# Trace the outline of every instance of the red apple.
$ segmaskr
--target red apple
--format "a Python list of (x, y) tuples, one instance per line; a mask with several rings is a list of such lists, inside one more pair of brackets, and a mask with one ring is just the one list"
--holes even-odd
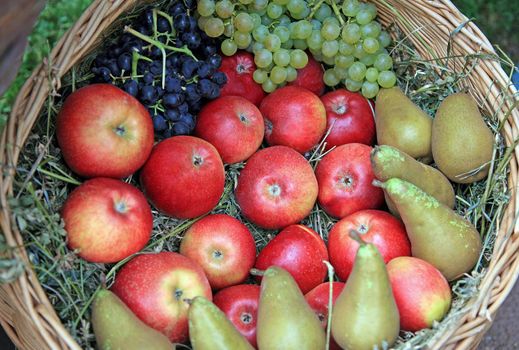
[(225, 175), (223, 163), (216, 149), (207, 141), (191, 136), (176, 136), (165, 140), (156, 145), (141, 172), (141, 183), (145, 193), (156, 208), (168, 215), (182, 219), (194, 218), (207, 213), (216, 206), (224, 190)]
[(229, 320), (233, 323), (236, 328), (249, 342), (253, 347), (257, 348), (256, 333), (257, 314), (260, 292), (260, 286), (256, 285), (244, 284), (233, 286), (223, 289), (214, 295), (213, 302), (217, 306), (223, 311)]
[(189, 305), (187, 301), (201, 295), (209, 300), (213, 300), (209, 283), (201, 267), (188, 258), (174, 252), (162, 252), (138, 255), (121, 268), (111, 289), (144, 323), (166, 335), (173, 342), (185, 342), (188, 338), (188, 311)]
[(324, 106), (318, 96), (306, 89), (300, 87), (288, 86), (279, 89), (268, 95), (262, 102), (260, 108), (265, 121), (265, 136), (266, 140), (269, 145), (282, 145), (290, 147), (301, 153), (305, 153), (317, 145), (322, 138), (326, 130), (326, 112)]
[[(305, 295), (305, 299), (310, 306), (315, 312), (319, 318), (324, 329), (326, 329), (328, 322), (328, 313), (330, 286), (330, 282), (324, 282), (313, 289)], [(345, 284), (341, 282), (332, 282), (333, 286), (332, 293), (332, 306), (334, 305), (337, 298), (343, 289)], [(330, 340), (330, 350), (342, 350), (332, 337)]]
[(296, 86), (308, 89), (315, 94), (319, 96), (323, 94), (325, 88), (324, 79), (323, 81), (324, 70), (321, 64), (315, 60), (311, 54), (307, 53), (308, 55), (308, 63), (304, 68), (297, 70), (297, 77), (294, 81), (289, 83), (288, 86)]
[(271, 266), (276, 266), (281, 267), (290, 273), (299, 286), (302, 292), (306, 293), (321, 283), (327, 275), (327, 269), (322, 260), (328, 260), (328, 254), (326, 246), (323, 240), (315, 231), (308, 227), (301, 225), (291, 225), (284, 229), (261, 250), (256, 259), (255, 269), (264, 270)]
[(325, 212), (334, 217), (342, 218), (359, 210), (366, 209), (374, 209), (380, 207), (384, 202), (384, 198), (383, 191), (379, 188), (372, 185), (372, 183), (375, 178), (371, 167), (370, 158), (370, 154), (372, 147), (361, 144), (354, 143), (337, 147), (324, 156), (316, 168), (316, 175), (319, 186), (318, 202)]
[(74, 190), (68, 197), (62, 209), (61, 215), (65, 223), (69, 249), (78, 250), (78, 255), (88, 261), (98, 263), (113, 263), (121, 260), (141, 250), (150, 239), (153, 221), (151, 210), (144, 195), (136, 188), (119, 180), (108, 178), (95, 178), (85, 182)]
[(411, 256), (411, 246), (404, 226), (402, 222), (390, 214), (386, 212), (378, 210), (361, 210), (344, 218), (335, 224), (329, 232), (328, 241), (328, 250), (330, 257), (330, 261), (333, 266), (338, 277), (342, 280), (346, 281), (352, 270), (359, 245), (355, 240), (350, 237), (351, 230), (356, 230), (364, 241), (375, 245), (386, 263), (392, 259), (401, 256)]
[(259, 106), (265, 95), (261, 85), (255, 82), (253, 78), (253, 74), (256, 69), (253, 56), (251, 53), (244, 51), (240, 51), (232, 56), (223, 56), (220, 70), (227, 76), (227, 82), (220, 91), (220, 96), (240, 96), (245, 98), (257, 106)]
[(339, 89), (328, 93), (320, 98), (326, 108), (327, 118), (327, 129), (331, 129), (326, 140), (327, 144), (325, 149), (331, 149), (332, 147), (350, 143), (360, 143), (368, 145), (372, 145), (375, 138), (375, 124), (373, 111), (367, 99), (359, 93), (351, 92), (344, 89)]
[(253, 223), (264, 228), (273, 229), (279, 229), (298, 222), (308, 216), (316, 201), (318, 190), (317, 182), (312, 168), (304, 157), (292, 149), (284, 146), (275, 146), (260, 150), (250, 158), (241, 172), (235, 192), (236, 201), (241, 209), (241, 213)]
[(400, 314), (400, 323), (403, 330), (415, 332), (425, 328), (430, 328), (434, 321), (440, 321), (447, 313), (450, 307), (451, 301), (451, 290), (447, 281), (440, 272), (432, 265), (427, 262), (417, 258), (411, 257), (401, 257), (391, 260), (387, 265), (387, 269), (396, 303)]
[(68, 166), (77, 174), (84, 177), (106, 177), (121, 178), (129, 176), (140, 168), (144, 164), (150, 153), (153, 146), (154, 136), (152, 120), (146, 108), (136, 99), (122, 90), (110, 84), (93, 84), (77, 90), (68, 97), (62, 107), (57, 118), (56, 127), (57, 139), (64, 159)]
[(192, 225), (185, 234), (180, 245), (180, 253), (188, 257), (199, 264), (203, 269), (213, 289), (219, 289), (244, 282), (254, 264), (256, 255), (256, 248), (254, 239), (248, 228), (238, 220), (228, 215), (221, 214), (207, 216)]
[(249, 158), (261, 145), (264, 135), (264, 123), (263, 118), (258, 108), (246, 99), (239, 96), (224, 96), (210, 102), (204, 106), (199, 114), (195, 131), (196, 135), (209, 142), (217, 149), (224, 163), (230, 164), (240, 162)]

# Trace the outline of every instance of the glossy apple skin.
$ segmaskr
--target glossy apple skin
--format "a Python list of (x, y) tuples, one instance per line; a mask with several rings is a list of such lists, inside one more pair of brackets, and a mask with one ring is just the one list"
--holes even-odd
[(254, 239), (248, 228), (243, 223), (228, 215), (220, 214), (206, 216), (192, 225), (185, 233), (180, 246), (180, 253), (188, 257), (199, 264), (203, 269), (213, 289), (219, 289), (238, 284), (244, 282), (254, 264), (256, 256), (256, 248)]
[(320, 63), (315, 60), (311, 54), (307, 53), (308, 55), (308, 64), (303, 68), (297, 70), (297, 78), (292, 82), (288, 83), (289, 86), (295, 86), (305, 88), (309, 90), (318, 96), (322, 95), (325, 89), (325, 85), (323, 79), (324, 71)]
[(236, 328), (249, 342), (253, 347), (257, 348), (256, 331), (257, 315), (260, 293), (260, 285), (242, 284), (229, 287), (221, 290), (214, 295), (213, 301), (215, 305), (221, 309)]
[(173, 343), (186, 341), (188, 337), (188, 312), (189, 304), (184, 300), (191, 299), (197, 296), (204, 296), (207, 300), (212, 300), (212, 292), (208, 281), (201, 267), (185, 256), (171, 252), (161, 252), (138, 255), (121, 268), (111, 289), (144, 323), (166, 335)]
[(434, 321), (441, 321), (448, 311), (451, 304), (451, 290), (447, 281), (441, 273), (432, 265), (427, 262), (417, 258), (411, 257), (399, 257), (390, 261), (387, 265), (387, 269), (396, 303), (399, 310), (401, 327), (403, 330), (415, 332), (425, 328), (431, 328)]
[(240, 162), (249, 158), (261, 145), (264, 135), (264, 121), (260, 111), (257, 107), (245, 98), (238, 96), (223, 96), (206, 104), (202, 109), (198, 115), (195, 131), (196, 135), (212, 144), (218, 151), (224, 163), (230, 164)]
[(336, 274), (341, 280), (346, 281), (352, 270), (359, 245), (355, 240), (350, 237), (351, 230), (356, 230), (364, 241), (375, 245), (386, 263), (395, 258), (401, 256), (411, 256), (411, 246), (404, 226), (402, 222), (390, 214), (386, 212), (378, 210), (360, 210), (342, 219), (335, 224), (329, 232), (328, 241), (328, 250), (330, 257), (330, 262), (334, 266)]
[(73, 250), (79, 249), (78, 255), (89, 262), (100, 263), (113, 263), (121, 260), (141, 250), (150, 239), (153, 219), (151, 210), (144, 195), (135, 187), (119, 180), (108, 178), (96, 178), (88, 180), (71, 192), (64, 204), (61, 213), (67, 233), (68, 247)]
[(326, 149), (330, 149), (334, 146), (338, 146), (350, 143), (359, 143), (368, 145), (372, 145), (375, 139), (375, 124), (373, 112), (367, 99), (359, 93), (350, 92), (345, 89), (338, 89), (322, 96), (321, 99), (326, 109), (327, 119), (327, 130), (331, 129), (326, 139), (327, 144)]
[(56, 133), (58, 143), (65, 161), (72, 171), (83, 177), (104, 177), (121, 178), (129, 176), (140, 168), (146, 161), (153, 147), (154, 137), (152, 120), (146, 108), (136, 99), (122, 90), (110, 84), (93, 84), (77, 90), (67, 98), (58, 115), (56, 123)]
[(324, 156), (316, 168), (316, 175), (319, 185), (319, 189), (318, 202), (325, 212), (334, 217), (338, 218), (342, 218), (359, 210), (379, 208), (384, 202), (384, 198), (383, 191), (372, 184), (375, 177), (372, 170), (370, 160), (370, 154), (372, 147), (362, 144), (354, 143), (337, 147)]
[[(305, 296), (306, 301), (315, 312), (319, 318), (325, 331), (328, 323), (328, 310), (330, 286), (330, 282), (324, 282), (308, 292)], [(333, 286), (332, 295), (332, 305), (334, 305), (337, 298), (343, 289), (345, 284), (341, 282), (332, 282)], [(330, 340), (330, 350), (342, 350), (332, 337)]]
[(255, 105), (259, 106), (265, 95), (261, 85), (256, 83), (253, 78), (253, 74), (256, 69), (253, 56), (251, 53), (244, 51), (240, 51), (232, 56), (222, 56), (222, 63), (220, 69), (227, 77), (227, 82), (220, 91), (220, 96), (240, 96), (246, 98)]
[(301, 225), (291, 225), (284, 229), (261, 250), (256, 259), (255, 269), (264, 270), (271, 266), (276, 266), (281, 267), (290, 273), (304, 294), (323, 282), (328, 270), (322, 260), (328, 260), (328, 254), (326, 246), (323, 240), (315, 231), (308, 227)]
[(318, 189), (317, 181), (312, 168), (304, 157), (289, 147), (283, 146), (273, 146), (261, 150), (255, 153), (248, 161), (238, 177), (238, 183), (235, 192), (235, 197), (243, 215), (252, 222), (261, 227), (269, 229), (280, 229), (300, 221), (310, 214), (317, 197)]
[(158, 143), (154, 148), (148, 160), (142, 169), (140, 179), (145, 193), (154, 206), (164, 213), (175, 218), (186, 219), (194, 218), (207, 213), (216, 206), (224, 190), (225, 173), (222, 161), (216, 149), (207, 141), (191, 136), (175, 136)]
[(326, 112), (324, 106), (318, 96), (306, 89), (300, 87), (290, 86), (286, 86), (277, 90), (265, 97), (261, 104), (260, 109), (265, 121), (265, 139), (269, 145), (282, 145), (290, 147), (301, 153), (304, 153), (310, 150), (319, 143), (326, 131)]

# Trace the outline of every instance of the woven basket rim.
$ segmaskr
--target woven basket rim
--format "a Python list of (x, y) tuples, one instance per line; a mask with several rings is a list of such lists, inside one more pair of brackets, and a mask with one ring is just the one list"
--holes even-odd
[[(12, 195), (16, 165), (24, 145), (37, 119), (49, 93), (55, 93), (61, 86), (60, 80), (78, 60), (84, 57), (100, 36), (121, 14), (136, 5), (139, 0), (95, 0), (76, 23), (60, 40), (50, 55), (52, 66), (46, 61), (36, 68), (18, 94), (6, 127), (2, 133), (0, 141), (0, 160), (5, 170), (0, 179), (0, 227), (8, 245), (15, 247), (23, 247), (23, 239), (14, 222), (7, 200)], [(445, 333), (432, 345), (432, 349), (474, 349), (491, 324), (491, 320), (513, 287), (519, 275), (519, 225), (516, 221), (519, 201), (516, 190), (518, 185), (519, 147), (515, 147), (510, 164), (510, 173), (508, 179), (511, 199), (498, 232), (492, 259), (487, 272), (480, 286), (480, 296), (471, 301), (466, 313), (452, 329)], [(0, 323), (17, 347), (25, 349), (81, 349), (62, 324), (31, 267), (12, 283), (0, 286)], [(419, 12), (435, 23), (437, 34), (449, 37), (454, 29), (460, 28), (459, 32), (453, 39), (465, 53), (476, 52), (496, 53), (491, 44), (474, 23), (468, 21), (449, 0), (441, 0), (417, 2), (402, 0), (374, 0), (379, 6), (382, 21), (389, 22), (396, 20), (401, 26), (406, 21), (421, 27)], [(515, 87), (507, 83), (508, 77), (497, 62), (485, 61), (475, 68), (475, 76), (469, 78), (469, 82), (481, 107), (490, 111), (498, 111), (502, 119), (506, 110), (519, 100)], [(512, 145), (519, 135), (519, 112), (516, 107), (508, 117), (502, 132), (508, 145)], [(15, 249), (12, 255), (30, 265), (25, 249)], [(502, 92), (514, 97), (503, 106), (495, 106)], [(396, 14), (390, 7), (401, 8), (410, 3), (414, 9), (406, 8), (409, 12)], [(414, 42), (421, 54), (428, 54), (424, 44)], [(52, 77), (50, 85), (48, 78)]]

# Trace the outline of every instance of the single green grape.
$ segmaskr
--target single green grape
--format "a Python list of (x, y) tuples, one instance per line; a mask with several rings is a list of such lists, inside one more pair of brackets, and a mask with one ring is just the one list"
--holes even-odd
[(284, 8), (280, 5), (278, 5), (276, 4), (272, 2), (268, 4), (267, 9), (267, 15), (272, 19), (277, 19), (283, 14)]
[(360, 40), (361, 36), (361, 29), (359, 25), (355, 23), (349, 23), (344, 26), (341, 33), (341, 37), (343, 41), (349, 44), (354, 44), (356, 43)]
[(371, 67), (366, 70), (366, 72), (365, 77), (367, 81), (372, 83), (377, 82), (378, 77), (379, 73), (378, 69), (374, 68), (375, 67)]
[(362, 95), (367, 98), (370, 99), (376, 97), (379, 91), (379, 85), (380, 84), (367, 81), (364, 81), (362, 85)]
[(322, 45), (322, 54), (326, 57), (333, 57), (338, 53), (339, 49), (339, 44), (336, 40), (333, 40), (329, 41), (324, 41)]
[(288, 28), (284, 26), (277, 26), (272, 33), (278, 36), (281, 41), (281, 43), (283, 43), (290, 39), (290, 32)]
[(357, 42), (357, 44), (355, 45), (353, 54), (355, 58), (360, 59), (361, 59), (368, 54), (364, 51), (364, 50), (362, 42)]
[(264, 14), (261, 14), (262, 24), (268, 27), (270, 27), (270, 26), (275, 20), (271, 18), (266, 15), (266, 9)]
[(205, 24), (204, 29), (207, 35), (210, 37), (216, 38), (220, 36), (224, 33), (224, 25), (223, 21), (219, 18), (213, 18), (215, 17), (208, 19)]
[(337, 25), (333, 22), (325, 22), (322, 27), (321, 29), (321, 33), (322, 37), (326, 40), (334, 40), (338, 38), (341, 33), (341, 31), (340, 26)]
[(293, 40), (291, 39), (287, 40), (286, 42), (282, 43), (281, 47), (285, 49), (292, 49), (293, 47)]
[(364, 25), (370, 23), (374, 18), (375, 17), (371, 15), (373, 14), (365, 9), (361, 8), (355, 17), (358, 24), (360, 25)]
[(229, 38), (233, 36), (234, 32), (235, 32), (234, 27), (232, 24), (233, 23), (229, 23), (224, 25), (224, 35)]
[(263, 42), (266, 37), (269, 33), (269, 31), (267, 27), (263, 25), (259, 25), (258, 27), (254, 28), (253, 32), (252, 30), (252, 35), (255, 41), (259, 42)]
[(272, 54), (269, 50), (265, 49), (263, 49), (256, 52), (254, 59), (255, 62), (258, 68), (265, 68), (269, 66), (272, 62)]
[(262, 86), (263, 90), (267, 93), (270, 93), (276, 90), (277, 87), (275, 83), (269, 78), (264, 82), (263, 81)]
[(307, 2), (304, 2), (304, 6), (302, 11), (297, 13), (290, 13), (293, 18), (297, 20), (300, 20), (305, 18), (309, 16), (310, 12), (310, 10), (306, 3)]
[(363, 3), (362, 5), (364, 9), (368, 12), (369, 12), (373, 20), (377, 15), (377, 9), (375, 5), (371, 3)]
[(303, 50), (299, 49), (294, 49), (290, 54), (291, 58), (290, 63), (291, 66), (297, 69), (301, 69), (305, 67), (308, 62), (308, 57), (306, 53)]
[(279, 37), (277, 35), (273, 34), (268, 34), (263, 41), (263, 43), (266, 49), (272, 52), (274, 52), (280, 49), (281, 45), (281, 41)]
[(237, 50), (237, 46), (235, 42), (230, 39), (225, 39), (221, 44), (221, 50), (223, 54), (227, 56), (231, 56), (235, 54)]
[(339, 40), (339, 52), (343, 55), (348, 56), (353, 55), (354, 50), (354, 46), (345, 42), (341, 40), (340, 42)]
[(252, 52), (255, 53), (260, 50), (265, 48), (263, 44), (259, 42), (254, 41), (253, 45), (252, 46)]
[(278, 20), (278, 25), (283, 26), (288, 26), (293, 21), (288, 16), (284, 14)]
[(349, 69), (348, 73), (350, 78), (356, 81), (362, 81), (364, 78), (367, 70), (365, 64), (364, 64), (360, 62), (354, 62), (349, 68)]
[(313, 17), (320, 22), (323, 22), (325, 19), (330, 17), (331, 15), (332, 17), (332, 8), (326, 3), (322, 3), (320, 7), (318, 8)]
[(268, 78), (268, 73), (265, 71), (260, 69), (256, 69), (253, 74), (253, 78), (255, 82), (259, 84), (263, 84)]
[(379, 50), (380, 46), (380, 45), (377, 39), (369, 37), (368, 37), (363, 40), (363, 48), (365, 52), (369, 54), (373, 54), (375, 53)]
[(234, 5), (231, 1), (227, 0), (221, 0), (216, 3), (216, 5), (215, 10), (218, 17), (225, 19), (231, 17), (234, 10)]
[(328, 86), (333, 87), (339, 84), (340, 83), (340, 79), (336, 74), (334, 70), (335, 69), (328, 69), (324, 72), (323, 79), (324, 83)]
[(255, 28), (261, 25), (261, 16), (257, 13), (250, 13), (249, 15), (251, 18), (253, 22), (253, 27)]
[(252, 40), (251, 35), (248, 33), (243, 33), (239, 31), (234, 34), (234, 40), (237, 45), (239, 49), (244, 49), (248, 47), (251, 44)]
[(345, 0), (343, 3), (341, 8), (344, 15), (348, 17), (355, 17), (358, 12), (360, 8), (360, 5), (358, 0)]
[(286, 67), (287, 75), (286, 81), (289, 82), (291, 82), (297, 79), (297, 70), (291, 66), (287, 66), (289, 67)]
[(322, 62), (323, 62), (330, 66), (333, 66), (335, 61), (335, 57), (329, 57), (322, 55), (321, 58), (322, 58)]
[(346, 89), (352, 92), (356, 92), (360, 90), (362, 87), (362, 82), (357, 81), (353, 80), (350, 78), (349, 78), (345, 80)]
[(294, 48), (302, 50), (306, 50), (308, 47), (306, 40), (302, 39), (297, 39), (293, 41), (293, 46)]
[(392, 71), (381, 71), (379, 74), (378, 79), (378, 83), (381, 87), (385, 88), (389, 88), (393, 87), (396, 83), (396, 74)]
[(234, 24), (237, 30), (243, 33), (247, 33), (251, 32), (254, 28), (254, 24), (253, 20), (248, 13), (242, 12), (240, 12), (234, 19)]
[(344, 68), (348, 68), (353, 64), (355, 60), (353, 56), (345, 55), (340, 54), (340, 55), (335, 56), (334, 61), (335, 59), (335, 67)]
[(283, 67), (278, 66), (274, 66), (271, 71), (270, 74), (270, 78), (274, 84), (280, 84), (282, 83), (286, 80), (287, 76), (287, 70)]
[(285, 67), (289, 65), (291, 57), (290, 58), (290, 53), (288, 50), (284, 49), (281, 48), (273, 54), (273, 59), (274, 63), (278, 66)]
[(313, 30), (309, 38), (307, 38), (307, 43), (309, 48), (312, 49), (316, 50), (320, 50), (324, 41), (321, 35), (321, 34), (320, 30)]
[(210, 16), (215, 12), (216, 6), (214, 1), (212, 0), (200, 0), (198, 3), (197, 8), (197, 12), (202, 16), (206, 16), (204, 17)]
[(341, 24), (338, 19), (334, 16), (332, 16), (327, 18), (323, 21), (323, 25), (327, 23), (329, 24), (333, 23), (337, 25), (337, 26), (341, 26)]
[(298, 28), (299, 30), (299, 35), (298, 39), (306, 39), (311, 35), (312, 31), (312, 25), (309, 21), (305, 20), (302, 20), (298, 22), (299, 24)]
[(377, 54), (367, 54), (360, 58), (360, 62), (364, 63), (367, 66), (373, 66), (374, 63), (376, 58)]
[(304, 0), (289, 0), (288, 5), (287, 3), (287, 8), (292, 14), (304, 12), (305, 4)]
[(378, 41), (380, 42), (381, 46), (385, 48), (389, 46), (391, 43), (391, 38), (389, 34), (385, 31), (381, 31), (381, 32), (378, 37)]
[(269, 2), (268, 0), (254, 0), (252, 4), (254, 6), (252, 6), (254, 10), (259, 11), (267, 8), (267, 6)]
[(381, 27), (379, 23), (374, 21), (362, 26), (361, 27), (361, 34), (362, 38), (366, 38), (368, 37), (377, 39), (381, 32)]
[(333, 69), (335, 73), (335, 74), (339, 79), (340, 80), (345, 79), (349, 77), (348, 69), (347, 68), (343, 68), (335, 66)]
[(380, 71), (384, 71), (389, 70), (391, 69), (393, 65), (393, 61), (390, 55), (386, 53), (382, 53), (378, 55), (377, 55), (373, 65), (376, 68)]
[(315, 18), (311, 20), (312, 30), (319, 30), (319, 32), (322, 27), (322, 22), (321, 22)]

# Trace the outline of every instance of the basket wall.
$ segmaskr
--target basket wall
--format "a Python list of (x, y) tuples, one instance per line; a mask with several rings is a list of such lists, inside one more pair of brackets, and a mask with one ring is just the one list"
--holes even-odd
[[(51, 66), (46, 62), (37, 67), (18, 95), (6, 128), (0, 137), (0, 163), (3, 171), (0, 180), (0, 226), (7, 243), (12, 247), (23, 246), (23, 240), (12, 218), (7, 200), (13, 193), (13, 182), (17, 161), (32, 127), (36, 121), (49, 93), (59, 90), (60, 80), (70, 68), (82, 59), (101, 37), (101, 33), (106, 29), (124, 12), (135, 6), (138, 0), (96, 0), (54, 48), (50, 57)], [(511, 200), (498, 231), (491, 263), (480, 287), (480, 296), (470, 301), (466, 314), (458, 320), (458, 324), (442, 334), (437, 334), (432, 349), (474, 349), (490, 325), (496, 312), (512, 288), (519, 273), (519, 228), (515, 221), (519, 200), (517, 196), (519, 148), (515, 148), (510, 165), (509, 185)], [(415, 45), (422, 57), (431, 59), (445, 57), (451, 39), (451, 54), (463, 56), (475, 53), (495, 53), (489, 41), (473, 23), (468, 23), (454, 36), (449, 35), (467, 20), (449, 0), (375, 0), (382, 23), (386, 25), (396, 23)], [(17, 347), (24, 349), (80, 349), (77, 344), (62, 325), (32, 269), (28, 268), (16, 282), (0, 286), (0, 322)], [(516, 89), (508, 83), (508, 77), (496, 61), (486, 60), (480, 62), (462, 84), (468, 84), (471, 92), (481, 107), (491, 114), (497, 112), (500, 119), (505, 119), (503, 131), (507, 146), (512, 145), (519, 135), (519, 113), (517, 109), (507, 113), (517, 101)], [(15, 249), (13, 255), (30, 266), (28, 258), (24, 249)], [(453, 69), (460, 69), (463, 60), (450, 59), (448, 65)], [(49, 75), (53, 79), (49, 85)]]

